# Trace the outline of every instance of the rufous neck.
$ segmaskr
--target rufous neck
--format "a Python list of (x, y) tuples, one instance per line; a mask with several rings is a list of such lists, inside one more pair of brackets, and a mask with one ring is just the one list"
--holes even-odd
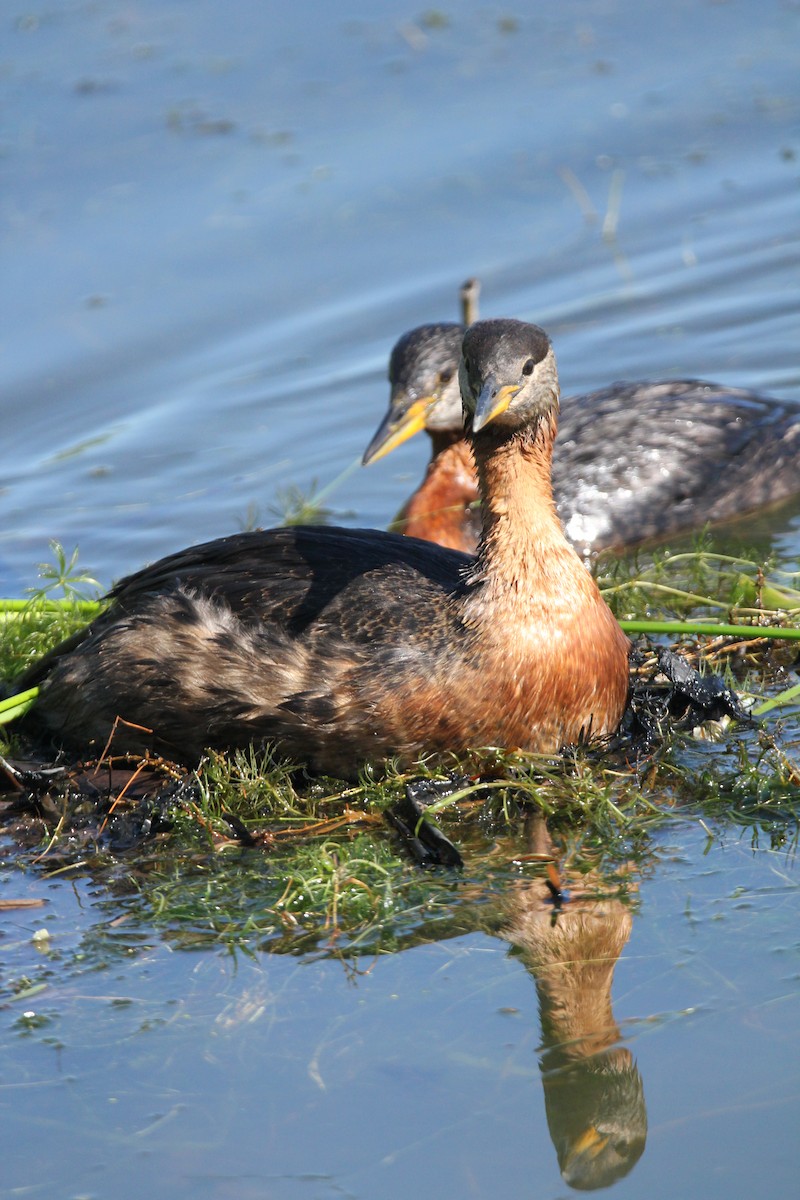
[(477, 552), (478, 570), (491, 563), (493, 574), (508, 572), (518, 580), (532, 565), (540, 569), (544, 558), (557, 545), (567, 546), (556, 510), (552, 491), (551, 468), (557, 417), (553, 416), (540, 421), (535, 430), (527, 429), (508, 437), (492, 436), (488, 431), (476, 439), (473, 447), (483, 500), (482, 515), (482, 534)]

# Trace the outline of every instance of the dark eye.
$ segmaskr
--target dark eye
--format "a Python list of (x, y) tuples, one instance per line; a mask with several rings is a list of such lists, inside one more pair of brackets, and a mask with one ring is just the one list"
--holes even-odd
[(530, 376), (533, 372), (535, 365), (533, 358), (529, 358), (525, 363), (522, 368), (522, 374), (525, 376)]
[(453, 376), (453, 369), (445, 369), (440, 372), (439, 377), (439, 383), (442, 385), (447, 385), (451, 380)]

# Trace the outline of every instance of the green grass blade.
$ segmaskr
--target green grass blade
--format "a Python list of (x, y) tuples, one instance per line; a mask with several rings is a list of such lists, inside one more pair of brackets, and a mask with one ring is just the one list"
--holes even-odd
[(7, 724), (24, 715), (33, 705), (39, 693), (39, 688), (35, 687), (19, 693), (0, 701), (0, 726)]
[(60, 613), (65, 611), (70, 612), (78, 612), (90, 619), (95, 616), (102, 610), (103, 605), (100, 601), (84, 600), (79, 600), (71, 598), (57, 599), (45, 599), (39, 597), (32, 599), (0, 599), (0, 615), (4, 614), (13, 616), (29, 612)]
[(786, 628), (771, 626), (742, 625), (712, 622), (640, 620), (620, 620), (619, 624), (624, 631), (630, 633), (662, 633), (674, 635), (695, 635), (737, 637), (753, 639), (762, 638), (793, 640), (800, 640), (800, 628)]
[(774, 708), (779, 707), (800, 696), (800, 684), (797, 684), (774, 697), (756, 706), (752, 711), (752, 716), (760, 716)]

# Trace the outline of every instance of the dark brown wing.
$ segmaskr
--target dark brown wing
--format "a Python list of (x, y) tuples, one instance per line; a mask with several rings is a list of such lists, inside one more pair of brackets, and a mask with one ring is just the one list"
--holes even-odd
[(392, 631), (403, 629), (406, 653), (413, 653), (415, 631), (423, 631), (428, 652), (445, 646), (454, 635), (452, 614), (445, 599), (461, 591), (463, 570), (471, 561), (467, 556), (427, 543), (380, 531), (302, 526), (238, 534), (189, 547), (166, 557), (120, 580), (108, 595), (112, 603), (103, 615), (34, 664), (17, 682), (18, 688), (35, 686), (49, 672), (54, 662), (86, 640), (126, 617), (142, 614), (157, 597), (161, 606), (172, 596), (175, 622), (186, 607), (180, 596), (203, 597), (233, 611), (238, 621), (268, 636), (304, 640), (310, 650), (326, 639), (339, 639), (355, 648), (368, 645), (378, 657), (382, 640), (398, 645)]

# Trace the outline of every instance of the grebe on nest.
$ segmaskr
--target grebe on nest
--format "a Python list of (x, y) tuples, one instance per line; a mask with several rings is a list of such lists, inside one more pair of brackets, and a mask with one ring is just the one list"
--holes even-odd
[(484, 527), (476, 559), (414, 539), (377, 531), (300, 527), (245, 533), (185, 549), (125, 578), (111, 592), (108, 612), (26, 672), (19, 686), (42, 685), (30, 717), (66, 747), (102, 750), (114, 729), (112, 750), (155, 751), (191, 762), (207, 747), (226, 749), (269, 742), (313, 770), (352, 778), (359, 764), (395, 757), (408, 764), (427, 753), (490, 746), (552, 752), (569, 743), (615, 730), (627, 701), (629, 644), (561, 529), (552, 500), (550, 469), (558, 406), (557, 368), (549, 339), (540, 328), (507, 319), (473, 324), (463, 339), (460, 384), (484, 502)]
[[(695, 380), (620, 383), (596, 392), (562, 399), (559, 436), (553, 460), (553, 488), (566, 535), (582, 555), (625, 547), (731, 519), (778, 502), (800, 491), (800, 410), (784, 402), (748, 391)], [(432, 439), (432, 453), (425, 479), (392, 523), (392, 529), (467, 552), (474, 552), (480, 529), (477, 480), (463, 425), (457, 382), (457, 366), (463, 325), (433, 324), (416, 328), (398, 339), (390, 358), (391, 407), (364, 455), (364, 463), (375, 461), (424, 427)]]

